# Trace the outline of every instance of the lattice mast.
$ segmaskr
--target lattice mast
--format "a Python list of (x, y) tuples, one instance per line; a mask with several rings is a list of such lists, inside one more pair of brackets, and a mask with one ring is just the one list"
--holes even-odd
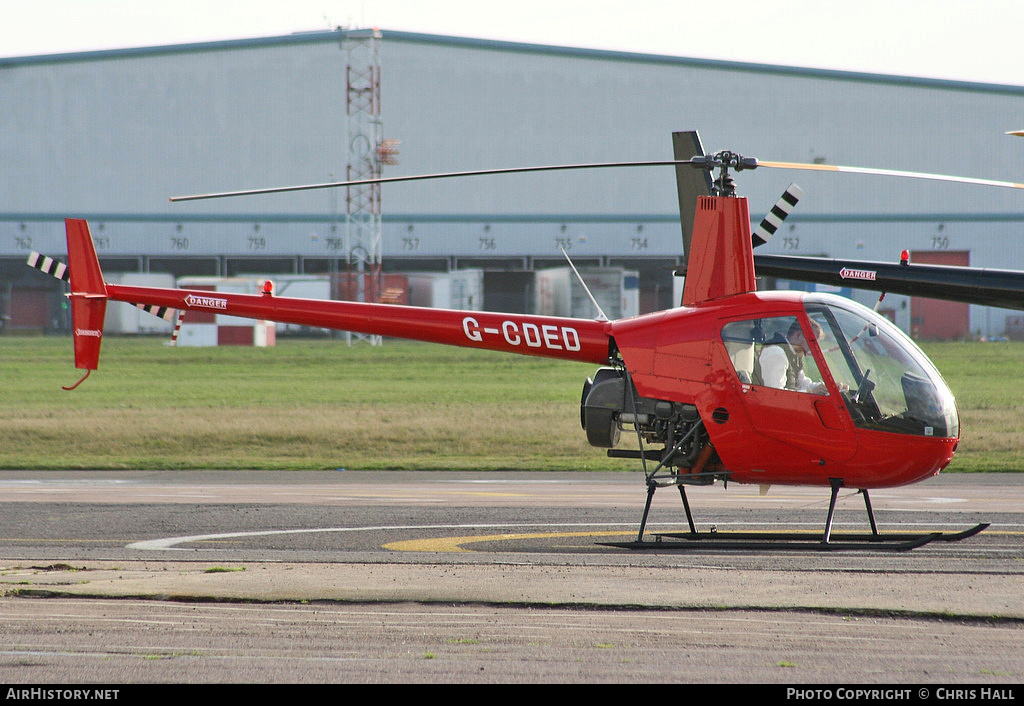
[[(384, 140), (382, 136), (380, 44), (382, 33), (374, 29), (341, 32), (341, 49), (346, 52), (347, 174), (347, 181), (380, 178), (383, 164), (395, 164), (395, 141)], [(381, 290), (382, 237), (381, 187), (378, 183), (358, 186), (346, 187), (346, 286), (348, 298), (363, 302), (379, 302)], [(348, 332), (348, 343), (363, 341), (376, 345), (381, 344), (381, 337)]]

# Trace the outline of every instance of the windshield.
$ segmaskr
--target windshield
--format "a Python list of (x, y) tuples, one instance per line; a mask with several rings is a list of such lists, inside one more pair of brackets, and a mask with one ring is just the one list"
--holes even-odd
[(809, 318), (821, 326), (824, 333), (819, 340), (825, 363), (842, 392), (856, 426), (886, 431), (927, 436), (954, 437), (959, 436), (959, 424), (953, 396), (937, 371), (920, 349), (889, 320), (849, 300), (823, 295), (806, 297), (806, 308)]

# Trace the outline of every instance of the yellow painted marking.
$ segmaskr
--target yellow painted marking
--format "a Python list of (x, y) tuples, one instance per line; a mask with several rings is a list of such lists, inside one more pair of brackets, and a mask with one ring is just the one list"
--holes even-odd
[(621, 536), (635, 534), (631, 530), (618, 531), (584, 532), (542, 533), (514, 533), (490, 535), (484, 535), (406, 540), (384, 544), (383, 548), (396, 551), (419, 551), (470, 552), (475, 550), (467, 549), (461, 545), (474, 543), (529, 539), (573, 537)]
[[(401, 494), (410, 495), (457, 495), (480, 496), (507, 497), (532, 497), (531, 494), (524, 493), (481, 491), (457, 491), (433, 489), (403, 489)], [(343, 495), (354, 497), (389, 498), (394, 498), (394, 493), (386, 492), (347, 492)]]

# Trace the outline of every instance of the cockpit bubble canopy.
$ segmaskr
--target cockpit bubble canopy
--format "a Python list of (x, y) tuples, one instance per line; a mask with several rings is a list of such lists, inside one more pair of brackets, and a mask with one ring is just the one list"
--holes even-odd
[(850, 300), (827, 294), (809, 294), (804, 300), (808, 317), (822, 327), (823, 334), (819, 344), (821, 353), (835, 383), (849, 390), (842, 393), (857, 427), (907, 434), (953, 438), (959, 436), (959, 420), (953, 395), (937, 370), (916, 344), (888, 319)]
[[(812, 293), (802, 297), (807, 320), (802, 322), (794, 314), (730, 322), (722, 328), (722, 338), (741, 383), (806, 394), (841, 395), (855, 425), (860, 428), (911, 435), (953, 438), (959, 436), (959, 421), (954, 398), (941, 376), (918, 346), (888, 319), (851, 300), (830, 294)], [(834, 384), (826, 383), (824, 370), (828, 371)], [(808, 344), (809, 339), (816, 339), (816, 344)]]

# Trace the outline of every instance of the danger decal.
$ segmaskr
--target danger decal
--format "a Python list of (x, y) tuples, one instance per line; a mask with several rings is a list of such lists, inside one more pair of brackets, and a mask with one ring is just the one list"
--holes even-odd
[(842, 268), (839, 273), (841, 278), (846, 279), (871, 280), (872, 281), (876, 280), (876, 271), (848, 268)]
[(185, 296), (184, 303), (191, 308), (199, 308), (221, 310), (226, 310), (228, 302), (223, 298), (205, 296), (191, 295)]

